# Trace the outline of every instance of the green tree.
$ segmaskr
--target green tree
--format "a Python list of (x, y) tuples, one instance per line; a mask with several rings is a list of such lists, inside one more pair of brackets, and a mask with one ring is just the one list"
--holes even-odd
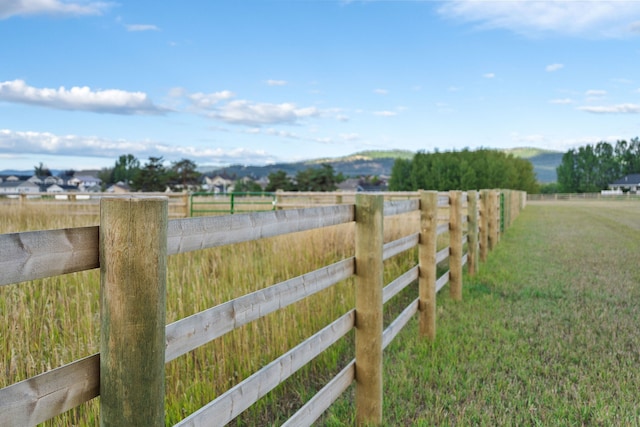
[(113, 171), (113, 175), (111, 183), (123, 182), (129, 184), (134, 180), (134, 178), (140, 169), (140, 162), (134, 155), (130, 154), (121, 155), (116, 162)]
[(50, 176), (52, 175), (50, 169), (41, 162), (40, 162), (38, 166), (34, 166), (34, 175), (41, 177)]
[(138, 172), (134, 177), (132, 183), (132, 189), (145, 192), (156, 192), (165, 191), (169, 180), (169, 176), (166, 169), (163, 165), (163, 157), (149, 157), (148, 161)]
[(270, 173), (268, 176), (268, 183), (265, 188), (265, 191), (274, 192), (278, 190), (287, 191), (293, 191), (295, 187), (294, 187), (293, 183), (289, 177), (288, 177), (286, 172), (282, 170), (278, 170), (278, 171)]
[(201, 173), (196, 170), (197, 166), (193, 161), (186, 159), (182, 159), (172, 163), (170, 170), (170, 177), (172, 182), (181, 189), (187, 189), (193, 186), (197, 186)]
[(234, 192), (262, 192), (263, 190), (261, 186), (258, 183), (251, 179), (239, 179), (234, 182)]
[(319, 168), (309, 168), (299, 171), (296, 175), (297, 191), (315, 191), (319, 192), (334, 191), (337, 189), (337, 184), (343, 181), (344, 177), (341, 173), (336, 175), (332, 166), (328, 164), (324, 164)]

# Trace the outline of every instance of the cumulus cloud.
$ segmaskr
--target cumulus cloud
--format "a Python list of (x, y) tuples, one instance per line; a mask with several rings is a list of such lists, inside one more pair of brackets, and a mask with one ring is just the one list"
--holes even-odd
[(640, 114), (640, 105), (638, 104), (624, 103), (626, 104), (620, 104), (608, 106), (588, 106), (578, 107), (579, 110), (591, 113), (600, 114)]
[(22, 80), (0, 82), (0, 101), (27, 104), (64, 110), (89, 111), (99, 113), (108, 113), (128, 115), (139, 114), (166, 114), (167, 109), (157, 106), (142, 92), (130, 92), (114, 89), (95, 91), (88, 87), (73, 87), (69, 89), (62, 87), (56, 89), (46, 88), (37, 88), (29, 86)]
[(529, 36), (534, 36), (547, 33), (555, 33), (579, 36), (598, 37), (622, 36), (638, 29), (636, 25), (640, 16), (640, 2), (628, 1), (611, 1), (589, 0), (576, 1), (558, 0), (541, 1), (531, 0), (508, 1), (458, 0), (451, 0), (444, 3), (439, 9), (439, 13), (446, 17), (466, 22), (475, 22), (482, 29), (505, 29)]
[(294, 103), (283, 103), (279, 104), (263, 103), (257, 103), (245, 100), (234, 100), (220, 107), (210, 114), (210, 116), (228, 123), (257, 126), (258, 125), (282, 123), (293, 124), (304, 118), (319, 116), (321, 111), (314, 107), (298, 108)]
[(167, 160), (178, 160), (182, 158), (190, 158), (199, 163), (205, 162), (209, 163), (224, 164), (241, 162), (246, 163), (266, 163), (274, 159), (262, 150), (251, 150), (244, 148), (235, 148), (231, 150), (226, 150), (219, 148), (202, 148), (190, 146), (175, 146), (153, 141), (135, 141), (107, 139), (93, 136), (59, 135), (47, 132), (15, 131), (7, 129), (0, 129), (0, 150), (7, 155), (16, 154), (25, 154), (52, 155), (65, 157), (81, 155), (85, 157), (106, 158), (111, 158), (115, 159), (123, 153), (130, 153), (141, 159), (161, 155)]
[(47, 14), (52, 15), (68, 15), (72, 16), (93, 15), (98, 15), (102, 13), (114, 4), (109, 2), (89, 1), (72, 1), (50, 0), (2, 0), (0, 3), (0, 19), (6, 19), (13, 16), (23, 16)]
[[(200, 108), (210, 108), (222, 101), (234, 98), (236, 96), (233, 92), (226, 90), (207, 94), (200, 92), (186, 95), (189, 100), (196, 106)], [(173, 89), (177, 92), (174, 93), (178, 93), (179, 89)], [(180, 95), (185, 95), (184, 92), (180, 92)]]
[(545, 68), (547, 72), (553, 72), (561, 69), (564, 68), (564, 65), (559, 63), (556, 63), (548, 65)]

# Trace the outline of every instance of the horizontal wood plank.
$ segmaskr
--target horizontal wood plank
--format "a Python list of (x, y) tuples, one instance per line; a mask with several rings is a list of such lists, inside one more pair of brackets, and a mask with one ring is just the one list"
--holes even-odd
[(436, 293), (440, 291), (449, 281), (450, 277), (450, 272), (448, 271), (445, 273), (440, 277), (436, 280)]
[(7, 427), (14, 427), (34, 426), (50, 419), (98, 396), (99, 392), (100, 376), (99, 372), (100, 368), (99, 355), (95, 354), (88, 357), (14, 384), (0, 390), (0, 425)]
[(443, 261), (449, 257), (450, 249), (448, 246), (444, 248), (436, 253), (436, 257), (435, 259), (437, 264)]
[(355, 380), (355, 358), (350, 363), (305, 404), (290, 418), (281, 427), (287, 427), (310, 426), (316, 421)]
[(449, 230), (449, 223), (442, 223), (444, 224), (439, 224), (436, 229), (436, 233), (438, 236), (448, 232)]
[(413, 316), (417, 313), (419, 305), (419, 298), (416, 298), (390, 323), (388, 327), (384, 330), (383, 335), (382, 345), (383, 349), (387, 347), (391, 342), (404, 327)]
[(166, 337), (165, 362), (170, 361), (241, 326), (329, 287), (352, 276), (355, 268), (355, 259), (352, 257), (347, 259), (255, 292), (243, 296), (177, 321), (167, 326)]
[(396, 255), (405, 251), (413, 248), (417, 246), (419, 241), (419, 233), (415, 233), (404, 237), (385, 244), (384, 243), (383, 250), (383, 260), (386, 260)]
[(416, 280), (418, 280), (419, 274), (419, 267), (415, 266), (400, 276), (384, 287), (383, 292), (383, 304), (387, 302), (407, 286)]
[(337, 341), (354, 327), (355, 321), (355, 309), (347, 313), (317, 333), (264, 367), (214, 400), (175, 425), (182, 426), (198, 427), (203, 425), (212, 426), (223, 426), (230, 422), (258, 400)]
[(390, 216), (402, 214), (420, 210), (419, 209), (419, 199), (414, 199), (412, 200), (388, 201), (384, 202), (383, 213), (384, 211), (384, 216)]
[(98, 247), (99, 243), (99, 230), (98, 226), (3, 234), (0, 234), (0, 286), (15, 283), (92, 269), (99, 267)]
[(298, 209), (248, 213), (220, 216), (200, 217), (169, 221), (168, 236), (168, 254), (175, 254), (202, 249), (260, 239), (279, 235), (346, 223), (354, 221), (354, 205), (336, 205), (304, 209)]

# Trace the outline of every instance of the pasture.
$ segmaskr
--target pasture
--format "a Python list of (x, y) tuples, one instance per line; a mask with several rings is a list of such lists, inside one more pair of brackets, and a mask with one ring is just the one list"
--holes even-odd
[[(451, 300), (447, 292), (438, 293), (438, 332), (434, 343), (419, 338), (417, 319), (413, 319), (385, 351), (384, 397), (384, 425), (634, 425), (640, 423), (635, 395), (640, 386), (640, 374), (635, 368), (640, 360), (640, 339), (636, 333), (640, 310), (640, 276), (636, 256), (640, 248), (640, 203), (636, 202), (531, 202), (504, 235), (477, 275), (465, 278), (462, 303)], [(99, 347), (99, 278), (96, 270), (0, 287), (0, 388), (98, 351)], [(326, 229), (171, 256), (169, 261), (167, 322), (173, 321), (229, 299), (344, 258), (353, 252), (353, 226), (341, 225)], [(167, 364), (166, 423), (171, 424), (184, 417), (318, 329), (353, 306), (353, 286), (347, 281), (248, 325)], [(342, 340), (233, 422), (237, 425), (278, 425), (353, 357), (353, 344)], [(28, 212), (0, 205), (0, 233), (96, 225), (99, 218), (31, 206)], [(319, 425), (354, 425), (353, 390), (339, 399), (319, 421)], [(97, 425), (97, 398), (50, 421), (47, 425)], [(385, 224), (385, 241), (416, 228), (417, 216), (391, 218)], [(416, 262), (414, 252), (387, 261), (391, 276)], [(404, 306), (402, 293), (388, 310)]]
[[(474, 277), (466, 279), (461, 303), (451, 301), (446, 293), (438, 296), (438, 334), (434, 344), (415, 339), (417, 324), (412, 322), (389, 347), (385, 361), (385, 425), (440, 426), (465, 425), (541, 425), (583, 426), (588, 425), (627, 426), (640, 424), (640, 412), (636, 394), (640, 387), (640, 333), (640, 270), (637, 259), (640, 248), (640, 202), (573, 201), (569, 202), (530, 202)], [(323, 425), (347, 425), (349, 402), (343, 399), (330, 409)]]

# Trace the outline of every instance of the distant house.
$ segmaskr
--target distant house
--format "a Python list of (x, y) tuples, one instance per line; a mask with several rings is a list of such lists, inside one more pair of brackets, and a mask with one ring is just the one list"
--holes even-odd
[(113, 193), (118, 194), (127, 193), (131, 191), (131, 189), (129, 185), (121, 181), (108, 187), (106, 190), (107, 193)]
[(210, 192), (219, 193), (225, 193), (233, 191), (233, 185), (234, 181), (230, 178), (226, 176), (222, 175), (217, 175), (213, 177), (205, 176), (203, 178), (203, 188)]
[(619, 191), (628, 192), (633, 194), (637, 194), (640, 188), (640, 174), (630, 174), (621, 178), (610, 184), (609, 183), (609, 188), (614, 191)]
[(100, 188), (101, 184), (102, 184), (102, 180), (93, 176), (85, 175), (76, 175), (68, 181), (68, 185), (73, 185), (77, 187), (82, 191), (87, 191), (94, 187)]
[(27, 180), (25, 181), (7, 181), (0, 183), (0, 193), (36, 193), (40, 192), (40, 185), (34, 183)]

